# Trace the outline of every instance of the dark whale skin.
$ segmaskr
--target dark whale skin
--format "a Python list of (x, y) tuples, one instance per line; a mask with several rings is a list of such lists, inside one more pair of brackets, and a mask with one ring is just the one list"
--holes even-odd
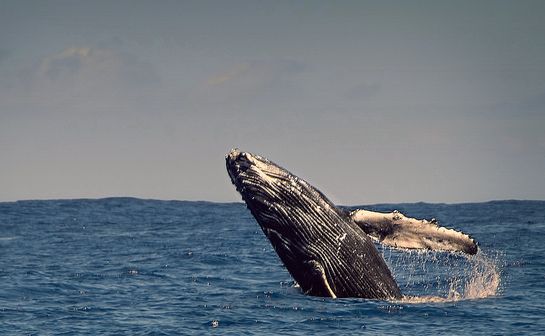
[(306, 294), (324, 297), (352, 297), (389, 300), (400, 299), (402, 295), (399, 288), (385, 262), (370, 239), (345, 212), (338, 208), (317, 189), (288, 171), (263, 157), (238, 150), (233, 150), (225, 156), (227, 169), (232, 182), (289, 272)]

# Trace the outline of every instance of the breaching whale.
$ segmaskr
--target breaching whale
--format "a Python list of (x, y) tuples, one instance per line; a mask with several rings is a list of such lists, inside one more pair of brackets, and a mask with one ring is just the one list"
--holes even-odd
[(469, 236), (453, 230), (438, 227), (434, 221), (418, 220), (406, 217), (397, 212), (389, 214), (358, 210), (349, 213), (336, 206), (314, 187), (285, 169), (261, 156), (233, 149), (226, 156), (226, 167), (232, 182), (289, 272), (305, 294), (326, 297), (356, 297), (374, 299), (402, 299), (402, 294), (388, 267), (373, 243), (372, 238), (390, 246), (405, 248), (421, 248), (451, 251), (461, 251), (472, 254), (476, 253), (477, 245)]

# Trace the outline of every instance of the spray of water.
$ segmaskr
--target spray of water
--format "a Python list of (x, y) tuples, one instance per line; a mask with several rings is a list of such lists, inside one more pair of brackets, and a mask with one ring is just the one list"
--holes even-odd
[(500, 289), (501, 279), (501, 259), (499, 253), (485, 255), (481, 250), (476, 255), (470, 256), (464, 254), (414, 250), (402, 251), (383, 247), (379, 247), (382, 252), (405, 296), (401, 301), (407, 303), (451, 302), (462, 300), (480, 299), (497, 295)]
[(471, 271), (472, 276), (468, 280), (465, 286), (463, 298), (466, 299), (475, 299), (484, 298), (497, 295), (499, 290), (501, 281), (500, 277), (499, 260), (497, 256), (496, 259), (492, 259), (481, 253), (471, 257), (473, 260), (473, 268)]

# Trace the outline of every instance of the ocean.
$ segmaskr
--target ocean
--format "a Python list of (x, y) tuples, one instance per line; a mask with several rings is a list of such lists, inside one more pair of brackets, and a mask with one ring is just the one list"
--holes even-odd
[(510, 334), (545, 335), (545, 201), (500, 201), (460, 204), (383, 204), (349, 207), (381, 211), (398, 210), (411, 217), (437, 219), (441, 225), (465, 231), (478, 241), (481, 251), (474, 257), (442, 252), (400, 251), (377, 246), (390, 267), (404, 294), (415, 296), (438, 296), (449, 298), (443, 302), (422, 300), (418, 303), (309, 297), (301, 293), (244, 204), (109, 198), (7, 202), (0, 203), (0, 335), (288, 335), (330, 335), (353, 334), (389, 335), (505, 335)]

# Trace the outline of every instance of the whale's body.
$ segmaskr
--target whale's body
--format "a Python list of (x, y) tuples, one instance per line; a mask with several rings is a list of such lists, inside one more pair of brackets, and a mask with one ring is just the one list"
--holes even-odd
[(316, 296), (339, 297), (355, 297), (379, 299), (394, 299), (401, 298), (401, 293), (387, 266), (371, 240), (354, 222), (347, 214), (339, 209), (314, 187), (263, 157), (234, 150), (226, 156), (227, 171), (240, 194), (287, 269), (305, 293)]
[(438, 226), (435, 220), (427, 221), (407, 217), (396, 211), (389, 213), (378, 213), (360, 209), (348, 213), (338, 208), (317, 189), (283, 168), (263, 157), (234, 149), (226, 157), (226, 165), (230, 178), (287, 269), (306, 294), (331, 297), (356, 297), (376, 299), (401, 299), (402, 295), (391, 273), (382, 257), (378, 252), (371, 238), (391, 247), (409, 249), (425, 249), (476, 254), (478, 247), (474, 240), (464, 233)]

